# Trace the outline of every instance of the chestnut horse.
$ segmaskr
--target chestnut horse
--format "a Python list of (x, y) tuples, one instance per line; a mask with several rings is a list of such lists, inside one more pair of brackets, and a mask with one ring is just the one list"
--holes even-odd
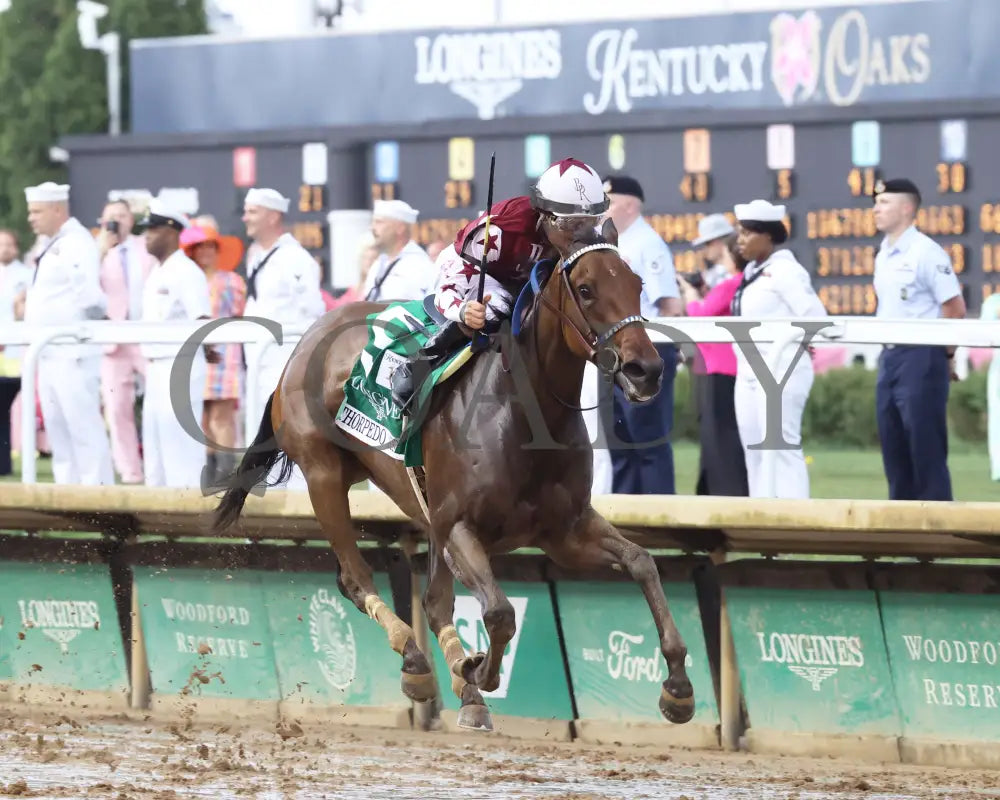
[[(260, 429), (215, 512), (215, 529), (220, 532), (236, 521), (251, 487), (280, 462), (286, 476), (293, 462), (301, 467), (314, 511), (340, 562), (340, 592), (385, 629), (392, 649), (402, 656), (402, 692), (418, 703), (435, 699), (438, 691), (427, 655), (419, 649), (413, 631), (377, 594), (371, 570), (358, 549), (347, 497), (351, 485), (370, 478), (421, 528), (428, 540), (428, 572), (422, 607), (450, 668), (453, 689), (461, 700), (460, 727), (492, 730), (492, 721), (480, 692), (497, 689), (502, 655), (515, 630), (515, 613), (491, 571), (490, 557), (524, 547), (539, 547), (560, 566), (571, 570), (609, 567), (626, 570), (640, 586), (654, 618), (668, 671), (659, 699), (660, 712), (671, 722), (686, 723), (694, 714), (693, 689), (685, 669), (686, 647), (670, 614), (656, 565), (646, 550), (626, 538), (591, 507), (592, 449), (580, 409), (569, 402), (580, 398), (585, 363), (593, 359), (623, 390), (630, 403), (649, 400), (658, 393), (664, 365), (647, 334), (640, 315), (641, 282), (619, 256), (615, 226), (608, 220), (600, 232), (552, 244), (560, 256), (515, 337), (508, 337), (500, 355), (484, 350), (436, 392), (422, 429), (427, 516), (403, 462), (347, 436), (332, 424), (344, 398), (343, 387), (367, 341), (366, 317), (387, 305), (359, 302), (336, 308), (317, 321), (301, 339), (264, 411)], [(489, 641), (487, 652), (467, 656), (453, 625), (455, 577), (479, 600)]]

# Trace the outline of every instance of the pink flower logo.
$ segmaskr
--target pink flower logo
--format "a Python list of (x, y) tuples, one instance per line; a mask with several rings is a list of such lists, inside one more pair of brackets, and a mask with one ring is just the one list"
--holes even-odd
[(772, 20), (770, 27), (772, 42), (771, 76), (779, 95), (787, 106), (793, 105), (797, 89), (801, 88), (800, 99), (805, 100), (812, 96), (817, 87), (820, 73), (820, 38), (821, 20), (814, 11), (808, 11), (797, 19), (791, 14), (781, 13)]

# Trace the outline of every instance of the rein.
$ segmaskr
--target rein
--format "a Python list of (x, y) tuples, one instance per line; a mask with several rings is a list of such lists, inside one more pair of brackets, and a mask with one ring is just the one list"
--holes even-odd
[[(588, 321), (569, 279), (569, 273), (573, 265), (585, 254), (601, 250), (609, 250), (620, 255), (618, 248), (609, 241), (586, 246), (576, 251), (561, 261), (554, 271), (558, 276), (560, 296), (565, 292), (569, 296), (572, 308), (583, 323), (583, 328), (562, 309), (563, 300), (557, 305), (544, 296), (544, 288), (536, 295), (532, 311), (534, 315), (540, 301), (559, 318), (564, 329), (568, 326), (573, 335), (580, 341), (586, 351), (586, 360), (595, 364), (608, 381), (612, 381), (621, 368), (619, 353), (607, 345), (617, 333), (630, 325), (643, 323), (642, 315), (631, 315), (617, 322), (602, 334), (598, 335)], [(563, 406), (572, 410), (586, 411), (598, 408), (599, 404), (592, 407), (576, 406), (565, 401), (545, 382), (546, 386), (554, 398)], [(538, 338), (538, 325), (536, 319), (533, 332), (535, 350), (539, 353)], [(611, 356), (611, 362), (600, 357), (608, 352)]]

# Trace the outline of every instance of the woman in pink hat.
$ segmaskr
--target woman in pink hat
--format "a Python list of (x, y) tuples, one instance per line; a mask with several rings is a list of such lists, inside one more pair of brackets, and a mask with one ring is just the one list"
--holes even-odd
[[(214, 227), (192, 225), (184, 230), (179, 240), (185, 253), (204, 270), (209, 285), (211, 314), (214, 319), (243, 316), (247, 293), (246, 281), (235, 271), (245, 253), (241, 239), (230, 236), (221, 236)], [(221, 345), (222, 357), (217, 363), (208, 363), (202, 426), (210, 442), (226, 447), (235, 447), (238, 405), (244, 390), (244, 370), (241, 344)], [(210, 445), (206, 457), (211, 485), (234, 471), (236, 462), (234, 453), (214, 451)]]

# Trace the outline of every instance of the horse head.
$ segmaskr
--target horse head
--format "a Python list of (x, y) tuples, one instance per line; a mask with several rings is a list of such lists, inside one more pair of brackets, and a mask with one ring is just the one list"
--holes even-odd
[(618, 235), (612, 220), (604, 221), (600, 234), (587, 226), (564, 236), (549, 236), (561, 258), (540, 295), (541, 303), (558, 316), (560, 333), (569, 352), (581, 359), (593, 362), (606, 376), (614, 379), (630, 402), (644, 402), (658, 394), (664, 364), (645, 329), (640, 311), (641, 280), (623, 260), (617, 248)]

